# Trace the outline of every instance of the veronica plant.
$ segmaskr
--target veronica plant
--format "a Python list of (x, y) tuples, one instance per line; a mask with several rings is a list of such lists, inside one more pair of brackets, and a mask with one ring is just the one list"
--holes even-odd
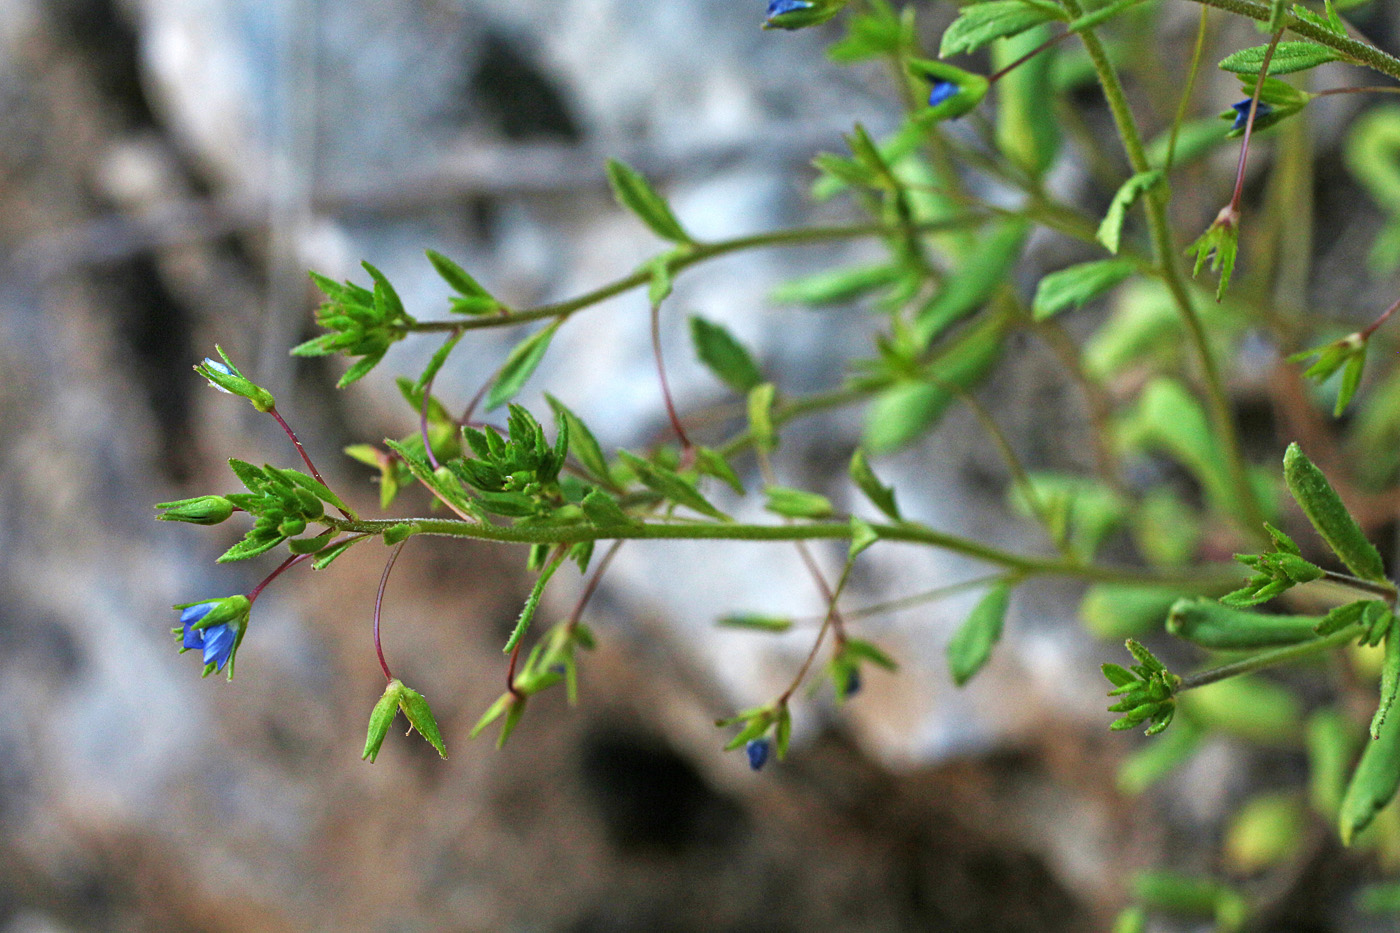
[[(527, 308), (489, 290), (490, 268), (471, 273), (436, 251), (427, 258), (454, 294), (443, 310), (409, 308), (375, 265), (361, 284), (311, 276), (325, 298), (315, 317), (323, 332), (292, 352), (345, 359), (341, 389), (373, 376), (390, 345), (406, 339), (439, 342), (420, 376), (398, 381), (406, 404), (399, 436), (345, 451), (377, 472), (383, 517), (360, 517), (323, 479), (270, 395), (223, 355), (196, 368), (215, 388), (242, 397), (282, 426), (306, 470), (229, 460), (240, 490), (167, 502), (158, 518), (204, 524), (246, 520), (247, 533), (220, 561), (284, 552), (283, 560), (252, 593), (180, 605), (180, 648), (201, 651), (206, 673), (232, 668), (261, 589), (301, 562), (323, 570), (349, 549), (374, 538), (392, 546), (374, 608), (373, 644), (388, 686), (372, 714), (363, 756), (374, 761), (398, 712), (444, 756), (447, 746), (424, 696), (393, 675), (381, 643), (381, 610), (389, 574), (406, 543), (422, 534), (516, 544), (534, 581), (504, 648), (505, 690), (471, 732), (496, 725), (503, 744), (523, 722), (531, 697), (560, 686), (577, 699), (580, 666), (596, 635), (582, 620), (613, 555), (630, 540), (758, 541), (798, 550), (826, 607), (787, 688), (718, 723), (755, 770), (792, 752), (792, 704), (817, 700), (823, 673), (833, 702), (857, 702), (872, 673), (894, 673), (896, 660), (859, 628), (864, 618), (975, 588), (983, 595), (947, 645), (952, 680), (970, 684), (993, 660), (1020, 589), (1038, 578), (1064, 577), (1087, 585), (1082, 613), (1093, 634), (1127, 640), (1134, 665), (1105, 664), (1118, 730), (1141, 726), (1154, 738), (1126, 761), (1118, 783), (1129, 795), (1151, 788), (1214, 733), (1305, 748), (1312, 775), (1306, 794), (1248, 803), (1226, 835), (1268, 869), (1300, 857), (1295, 829), (1310, 810), (1333, 823), (1342, 842), (1400, 860), (1400, 716), (1392, 713), (1400, 680), (1395, 588), (1370, 537), (1389, 516), (1400, 476), (1400, 372), (1377, 361), (1368, 387), (1362, 365), (1400, 301), (1359, 331), (1305, 306), (1311, 225), (1291, 219), (1308, 208), (1308, 115), (1334, 95), (1390, 92), (1394, 87), (1330, 86), (1318, 66), (1339, 61), (1400, 81), (1400, 59), (1355, 35), (1336, 4), (1202, 0), (1196, 43), (1180, 64), (1182, 95), (1150, 112), (1128, 90), (1161, 88), (1154, 26), (1171, 0), (981, 0), (956, 8), (862, 0), (756, 1), (755, 20), (776, 31), (820, 27), (832, 40), (827, 55), (842, 66), (882, 65), (902, 115), (877, 133), (854, 121), (843, 145), (815, 156), (807, 179), (814, 200), (843, 202), (847, 222), (703, 241), (641, 172), (614, 160), (602, 168), (619, 203), (660, 240), (656, 253), (627, 275), (572, 298)], [(773, 292), (775, 304), (860, 308), (872, 315), (872, 344), (851, 349), (842, 378), (816, 394), (798, 394), (764, 369), (762, 358), (720, 325), (695, 315), (688, 323), (696, 354), (743, 412), (721, 429), (686, 423), (689, 399), (673, 397), (658, 348), (673, 281), (693, 266), (746, 250), (789, 250), (844, 240), (878, 243), (880, 259), (791, 280)], [(537, 412), (515, 403), (562, 330), (610, 297), (644, 289), (670, 436), (644, 449), (607, 451), (563, 397)], [(880, 479), (881, 458), (930, 438), (950, 408), (966, 407), (1005, 467), (1007, 499), (1025, 522), (1024, 546), (1009, 550), (930, 526), (899, 507), (913, 497)], [(1061, 363), (1091, 438), (1077, 473), (1027, 461), (978, 393), (1028, 341), (1041, 344)], [(849, 464), (856, 505), (790, 484), (776, 455), (789, 423), (845, 406), (864, 410), (864, 432)], [(847, 606), (846, 583), (867, 550), (892, 542), (953, 552), (985, 565), (988, 572), (877, 606)], [(1277, 460), (1243, 441), (1228, 378), (1247, 333), (1275, 353), (1274, 419), (1289, 433), (1303, 425), (1326, 475), (1294, 444)], [(1252, 902), (1224, 882), (1158, 873), (1142, 876), (1119, 929), (1142, 929), (1150, 912), (1195, 913), (1231, 930), (1249, 921)], [(1400, 218), (1400, 112), (1376, 109), (1344, 140), (1344, 161), (1383, 210)], [(482, 329), (508, 330), (519, 338), (469, 404), (434, 395), (434, 381), (463, 342)], [(1198, 78), (1225, 15), (1262, 23), (1268, 41), (1224, 52), (1219, 68), (1239, 78), (1245, 99), (1208, 100)], [(1218, 150), (1237, 152), (1232, 194), (1222, 206), (1181, 197), (1208, 185), (1176, 184)], [(551, 580), (571, 565), (588, 580), (567, 619), (543, 632), (531, 625)], [(1330, 669), (1299, 668), (1317, 681), (1303, 698), (1260, 671), (1328, 654), (1339, 659)], [(1276, 157), (1259, 204), (1244, 197), (1250, 157), (1266, 129)], [(766, 636), (803, 637), (798, 620), (737, 611), (721, 621)], [(1064, 163), (1084, 164), (1094, 192), (1080, 204), (1065, 199), (1050, 173)], [(1034, 276), (1033, 240), (1058, 242), (1076, 261)], [(773, 518), (737, 522), (717, 502), (752, 494)], [(1149, 649), (1169, 634), (1221, 657), (1198, 670), (1170, 645)], [(1110, 138), (1077, 112), (1089, 86), (1105, 102)], [(845, 562), (825, 568), (806, 545), (821, 540), (847, 543)], [(1357, 688), (1377, 683), (1370, 724), (1351, 719)], [(1372, 259), (1400, 256), (1400, 223), (1390, 223)], [(1245, 581), (1214, 558), (1235, 549), (1251, 572)], [(1194, 282), (1208, 263), (1219, 275), (1209, 291)], [(1324, 383), (1340, 370), (1340, 389), (1329, 399)]]

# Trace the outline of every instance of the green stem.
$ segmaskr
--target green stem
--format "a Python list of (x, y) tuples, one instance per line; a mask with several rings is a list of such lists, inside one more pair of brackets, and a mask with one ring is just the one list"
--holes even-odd
[[(642, 523), (614, 526), (579, 524), (542, 526), (505, 526), (438, 518), (419, 518), (348, 521), (326, 516), (323, 521), (343, 532), (377, 535), (406, 522), (415, 526), (415, 533), (519, 544), (571, 544), (584, 541), (613, 540), (717, 540), (756, 541), (850, 540), (850, 522), (838, 521), (785, 525), (725, 523)], [(881, 539), (937, 547), (1015, 571), (1023, 576), (1059, 575), (1095, 582), (1107, 582), (1201, 586), (1217, 582), (1224, 586), (1236, 581), (1239, 574), (1231, 569), (1210, 567), (1166, 573), (1085, 564), (1067, 559), (1049, 559), (1019, 555), (972, 540), (911, 523), (872, 525)]]
[(1165, 172), (1170, 173), (1174, 162), (1180, 129), (1189, 110), (1191, 100), (1200, 68), (1208, 29), (1208, 21), (1209, 7), (1203, 7), (1201, 13), (1191, 61), (1185, 86), (1172, 125), (1164, 168)]
[[(1264, 516), (1250, 481), (1222, 379), (1202, 322), (1194, 306), (1179, 265), (1178, 252), (1169, 229), (1164, 200), (1159, 194), (1150, 193), (1142, 199), (1147, 213), (1152, 244), (1163, 278), (1186, 325), (1190, 340), (1201, 365), (1208, 405), (1214, 429), (1225, 447), (1227, 463), (1236, 497), (1243, 507), (1247, 531), (1261, 535)], [(1084, 30), (1080, 35), (1097, 72), (1121, 139), (1134, 172), (1140, 173), (1151, 170), (1143, 142), (1118, 75), (1097, 35), (1091, 30)], [(1078, 0), (1066, 0), (1066, 7), (1074, 16), (1082, 15)]]
[[(708, 243), (697, 243), (681, 249), (668, 260), (668, 267), (673, 275), (688, 267), (717, 257), (750, 249), (778, 246), (794, 246), (861, 238), (904, 234), (906, 228), (902, 224), (867, 223), (838, 226), (800, 228), (776, 231)], [(402, 326), (405, 333), (443, 332), (501, 327), (550, 318), (566, 318), (578, 311), (634, 289), (648, 285), (653, 277), (651, 268), (644, 268), (572, 299), (506, 313), (463, 320), (418, 321)], [(921, 233), (936, 233), (979, 225), (991, 219), (991, 215), (970, 214), (914, 225), (914, 229)]]
[(1272, 650), (1206, 671), (1182, 677), (1177, 693), (1214, 683), (1269, 667), (1299, 660), (1342, 646), (1358, 638), (1362, 630), (1361, 625), (1353, 625), (1331, 635), (1313, 640)]

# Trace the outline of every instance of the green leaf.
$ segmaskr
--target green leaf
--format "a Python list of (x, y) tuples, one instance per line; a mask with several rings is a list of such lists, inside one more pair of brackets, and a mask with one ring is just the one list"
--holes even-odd
[(1400, 686), (1400, 620), (1387, 611), (1390, 619), (1385, 640), (1385, 650), (1380, 681), (1380, 697), (1378, 707), (1371, 722), (1370, 731), (1373, 740), (1378, 739), (1382, 728), (1395, 702)]
[(1162, 625), (1172, 606), (1182, 595), (1180, 588), (1129, 584), (1097, 584), (1087, 589), (1079, 607), (1078, 614), (1086, 629), (1096, 637), (1113, 640), (1140, 635)]
[(1292, 443), (1287, 450), (1284, 459), (1284, 477), (1289, 490), (1315, 528), (1335, 554), (1357, 576), (1373, 582), (1386, 582), (1383, 562), (1378, 551), (1369, 541), (1325, 476), (1303, 453), (1297, 443)]
[(312, 562), (312, 568), (317, 571), (325, 568), (361, 539), (354, 539), (340, 543), (321, 552)]
[(784, 283), (771, 291), (767, 300), (776, 304), (826, 305), (849, 302), (875, 289), (894, 283), (902, 273), (902, 266), (896, 263), (881, 263), (873, 265), (865, 265), (826, 270)]
[(803, 490), (779, 486), (770, 486), (765, 490), (767, 499), (766, 509), (782, 516), (793, 518), (818, 519), (828, 517), (834, 513), (834, 508), (829, 499), (822, 495)]
[(1400, 716), (1388, 716), (1380, 727), (1378, 737), (1366, 743), (1341, 804), (1339, 816), (1339, 834), (1344, 845), (1350, 846), (1355, 836), (1369, 825), (1377, 813), (1393, 799), (1400, 784)]
[(793, 626), (793, 620), (788, 617), (778, 617), (752, 613), (740, 613), (724, 616), (717, 621), (717, 625), (728, 628), (750, 629), (774, 633), (783, 633), (789, 631)]
[[(1277, 44), (1269, 66), (1269, 75), (1282, 75), (1306, 70), (1328, 62), (1337, 60), (1339, 56), (1326, 47), (1310, 41), (1285, 41)], [(1220, 62), (1219, 67), (1223, 70), (1242, 75), (1258, 75), (1268, 48), (1267, 44), (1237, 51)]]
[(743, 495), (745, 491), (744, 487), (738, 475), (723, 456), (711, 448), (697, 445), (694, 449), (695, 457), (695, 467), (700, 474), (713, 477), (724, 483), (738, 495)]
[(634, 472), (643, 484), (673, 503), (722, 521), (730, 521), (729, 517), (709, 503), (692, 484), (671, 470), (658, 464), (652, 463), (627, 451), (620, 451), (619, 455)]
[(1314, 713), (1307, 721), (1305, 737), (1308, 756), (1309, 798), (1315, 810), (1329, 820), (1336, 820), (1347, 787), (1350, 767), (1356, 757), (1358, 738), (1348, 717), (1335, 708), (1325, 708)]
[(441, 278), (461, 297), (453, 302), (452, 309), (456, 313), (479, 314), (497, 310), (501, 307), (500, 303), (469, 274), (453, 261), (442, 254), (432, 250), (426, 250), (427, 257)]
[(503, 649), (503, 653), (509, 654), (517, 645), (528, 629), (547, 585), (552, 576), (567, 558), (569, 552), (561, 548), (556, 554), (542, 569), (521, 611), (513, 631)]
[(1122, 229), (1129, 209), (1138, 197), (1148, 192), (1165, 178), (1164, 172), (1158, 168), (1133, 175), (1118, 189), (1095, 236), (1110, 253), (1117, 254), (1120, 247)]
[(606, 168), (609, 181), (618, 202), (638, 216), (653, 232), (665, 239), (680, 243), (690, 243), (691, 239), (672, 212), (666, 201), (658, 194), (641, 174), (618, 160), (609, 160)]
[(1292, 747), (1296, 745), (1302, 732), (1303, 710), (1298, 700), (1288, 689), (1255, 676), (1241, 676), (1185, 691), (1177, 698), (1185, 717), (1198, 724), (1260, 745)]
[(421, 694), (403, 685), (400, 706), (411, 725), (424, 739), (430, 743), (443, 759), (447, 758), (444, 741), (428, 702)]
[(634, 525), (636, 521), (628, 516), (613, 497), (599, 489), (593, 488), (585, 495), (580, 504), (584, 512), (592, 523), (601, 527), (608, 527)]
[(1200, 746), (1203, 736), (1200, 729), (1188, 723), (1184, 723), (1159, 738), (1142, 746), (1119, 766), (1116, 777), (1116, 784), (1120, 792), (1128, 796), (1138, 796), (1190, 758)]
[(994, 228), (979, 241), (976, 261), (963, 263), (945, 282), (937, 294), (916, 313), (915, 334), (920, 345), (927, 345), (952, 325), (972, 314), (988, 302), (1000, 285), (1009, 279), (1019, 258), (1029, 231), (1029, 223), (1015, 219)]
[(1058, 6), (1033, 0), (988, 0), (963, 7), (958, 17), (943, 34), (939, 51), (939, 58), (975, 51), (992, 40), (1015, 35), (1041, 23), (1066, 18)]
[(568, 423), (569, 450), (589, 473), (599, 480), (610, 482), (611, 478), (606, 459), (597, 440), (581, 419), (555, 397), (546, 393), (546, 399), (555, 412), (556, 424)]
[(390, 682), (382, 696), (376, 703), (371, 714), (362, 759), (374, 763), (385, 739), (389, 728), (398, 711), (402, 693), (405, 688), (401, 682), (395, 679)]
[(966, 684), (986, 663), (994, 646), (1000, 639), (1012, 588), (1005, 582), (994, 585), (974, 608), (948, 645), (947, 656), (953, 680), (960, 687)]
[(853, 454), (848, 473), (857, 486), (870, 501), (874, 505), (889, 518), (895, 521), (901, 521), (901, 516), (897, 507), (894, 489), (881, 483), (871, 467), (863, 450), (858, 447)]
[(740, 394), (745, 395), (752, 389), (763, 382), (762, 375), (750, 354), (725, 328), (698, 316), (692, 316), (689, 320), (691, 337), (698, 357), (720, 380)]
[(772, 411), (777, 388), (771, 383), (763, 383), (750, 390), (747, 399), (747, 408), (750, 430), (755, 448), (761, 451), (770, 452), (776, 447), (776, 438), (772, 416)]
[(543, 359), (553, 337), (560, 325), (560, 321), (556, 321), (515, 346), (508, 356), (496, 380), (489, 391), (486, 402), (487, 411), (493, 410), (513, 398), (523, 387)]
[(874, 527), (858, 517), (853, 516), (850, 520), (851, 532), (851, 539), (848, 551), (848, 559), (853, 559), (876, 542), (880, 536)]

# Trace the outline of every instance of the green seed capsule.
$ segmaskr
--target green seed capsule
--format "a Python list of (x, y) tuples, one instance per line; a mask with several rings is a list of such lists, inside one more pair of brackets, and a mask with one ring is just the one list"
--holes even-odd
[(1284, 477), (1290, 491), (1312, 524), (1334, 552), (1351, 571), (1364, 579), (1380, 582), (1385, 580), (1384, 566), (1378, 551), (1369, 541), (1325, 476), (1303, 453), (1295, 442), (1288, 447), (1284, 459)]
[(1205, 648), (1218, 649), (1253, 649), (1295, 644), (1317, 639), (1316, 628), (1322, 617), (1273, 615), (1233, 609), (1210, 599), (1179, 599), (1172, 606), (1165, 626), (1170, 633)]

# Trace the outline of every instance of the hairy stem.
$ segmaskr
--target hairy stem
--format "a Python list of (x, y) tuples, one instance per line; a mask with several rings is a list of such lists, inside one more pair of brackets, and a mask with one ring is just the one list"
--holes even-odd
[(1361, 625), (1353, 625), (1331, 635), (1313, 640), (1268, 651), (1213, 669), (1182, 677), (1177, 693), (1257, 671), (1262, 669), (1303, 659), (1344, 645), (1358, 638), (1362, 630)]
[[(1152, 244), (1164, 280), (1187, 328), (1189, 338), (1202, 369), (1209, 411), (1214, 428), (1224, 447), (1234, 493), (1244, 510), (1247, 531), (1261, 536), (1264, 517), (1248, 475), (1224, 385), (1204, 328), (1180, 269), (1178, 252), (1169, 228), (1163, 196), (1151, 192), (1142, 199), (1148, 218)], [(1098, 75), (1125, 150), (1135, 173), (1151, 170), (1144, 144), (1117, 73), (1097, 35), (1091, 29), (1079, 33)], [(1066, 6), (1074, 16), (1082, 14), (1078, 0), (1066, 0)], [(1261, 7), (1267, 19), (1267, 7)]]

